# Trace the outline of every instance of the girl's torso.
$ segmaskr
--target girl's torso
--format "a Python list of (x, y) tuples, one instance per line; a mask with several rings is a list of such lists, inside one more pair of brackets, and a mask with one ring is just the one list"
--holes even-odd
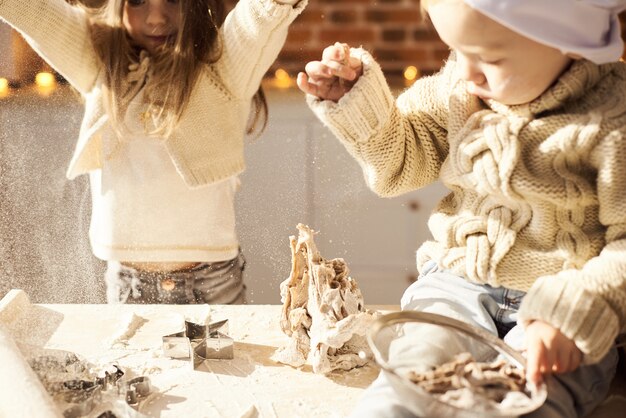
[(164, 139), (146, 136), (141, 118), (142, 101), (139, 97), (129, 106), (126, 122), (130, 135), (119, 142), (112, 131), (103, 136), (103, 168), (90, 172), (92, 195), (92, 217), (90, 236), (95, 255), (101, 259), (119, 261), (138, 269), (152, 271), (168, 271), (188, 268), (200, 262), (211, 262), (228, 260), (237, 256), (239, 245), (235, 230), (234, 196), (239, 186), (238, 176), (232, 176), (221, 181), (194, 188), (189, 187), (180, 175), (169, 154)]

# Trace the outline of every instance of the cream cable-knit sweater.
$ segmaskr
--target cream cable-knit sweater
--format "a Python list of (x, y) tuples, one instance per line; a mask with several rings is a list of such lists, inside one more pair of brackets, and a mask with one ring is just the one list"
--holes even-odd
[(626, 63), (616, 63), (599, 66), (584, 60), (578, 61), (543, 95), (527, 105), (507, 106), (491, 101), (486, 104), (466, 92), (464, 82), (456, 77), (452, 58), (439, 74), (421, 79), (395, 101), (379, 67), (365, 50), (352, 50), (364, 61), (364, 74), (348, 94), (337, 103), (307, 97), (312, 110), (340, 139), (347, 149), (360, 163), (369, 186), (381, 196), (393, 196), (419, 188), (439, 179), (452, 191), (436, 208), (428, 223), (435, 240), (424, 243), (417, 253), (418, 268), (429, 258), (474, 282), (528, 291), (520, 311), (521, 321), (541, 319), (557, 327), (585, 353), (587, 362), (597, 361), (608, 351), (618, 333), (626, 329)]
[[(223, 41), (223, 53), (219, 61), (206, 67), (194, 89), (178, 127), (166, 143), (170, 155), (178, 171), (189, 186), (201, 186), (242, 172), (244, 168), (243, 139), (253, 97), (265, 73), (275, 59), (284, 43), (289, 25), (306, 6), (307, 0), (302, 0), (295, 6), (277, 3), (272, 0), (239, 0), (235, 10), (229, 14), (221, 30)], [(86, 109), (75, 151), (66, 174), (70, 178), (101, 167), (103, 129), (111, 129), (104, 108), (102, 93), (103, 72), (89, 39), (86, 16), (83, 10), (70, 6), (63, 0), (0, 0), (0, 17), (21, 32), (38, 53), (72, 84), (84, 97)]]

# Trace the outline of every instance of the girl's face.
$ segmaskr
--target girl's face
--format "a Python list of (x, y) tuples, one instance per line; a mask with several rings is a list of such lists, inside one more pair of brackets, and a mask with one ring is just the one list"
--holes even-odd
[(154, 53), (158, 47), (174, 40), (179, 29), (180, 15), (179, 0), (127, 0), (124, 2), (122, 19), (124, 27), (134, 43), (151, 53)]
[(429, 15), (441, 39), (452, 49), (456, 51), (457, 65), (461, 78), (467, 82), (467, 89), (469, 93), (485, 99), (492, 99), (507, 105), (514, 105), (528, 103), (541, 95), (562, 73), (571, 64), (571, 59), (557, 50), (529, 39), (509, 29), (471, 8), (461, 1), (443, 1), (430, 6), (428, 10)]

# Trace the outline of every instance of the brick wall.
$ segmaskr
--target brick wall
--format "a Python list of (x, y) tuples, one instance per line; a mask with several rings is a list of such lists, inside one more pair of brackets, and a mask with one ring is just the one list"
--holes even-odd
[(439, 39), (434, 30), (428, 27), (420, 15), (419, 0), (310, 0), (308, 7), (291, 28), (289, 37), (277, 63), (287, 69), (302, 68), (301, 62), (319, 58), (322, 49), (336, 41), (348, 43), (353, 46), (362, 46), (371, 52), (389, 76), (400, 76), (407, 65), (414, 65), (423, 72), (430, 73), (440, 68), (442, 61), (448, 54), (448, 49)]
[[(279, 68), (286, 70), (292, 77), (304, 68), (307, 61), (320, 59), (323, 48), (337, 41), (356, 46), (360, 45), (372, 52), (382, 67), (390, 81), (399, 80), (404, 69), (410, 65), (417, 67), (422, 74), (428, 74), (439, 69), (443, 60), (448, 54), (447, 48), (439, 39), (434, 29), (421, 19), (419, 8), (419, 0), (310, 0), (307, 9), (299, 16), (290, 29), (287, 41), (278, 59), (270, 70), (270, 74)], [(234, 7), (238, 0), (224, 0), (228, 9)], [(622, 14), (623, 27), (626, 28), (626, 14)], [(79, 0), (85, 2), (96, 3), (103, 0)]]
[[(286, 44), (271, 70), (282, 68), (286, 70), (293, 76), (304, 68), (306, 62), (319, 59), (323, 48), (337, 41), (347, 43), (353, 46), (362, 46), (372, 53), (382, 67), (390, 81), (400, 80), (404, 69), (410, 65), (417, 67), (421, 74), (429, 74), (438, 70), (449, 53), (448, 47), (439, 38), (431, 24), (423, 20), (420, 14), (419, 0), (310, 0), (307, 8), (291, 27)], [(626, 11), (620, 15), (623, 36), (626, 40)], [(238, 0), (226, 0), (233, 6)]]
[[(448, 49), (439, 39), (436, 33), (421, 18), (419, 8), (419, 0), (309, 0), (308, 7), (291, 26), (286, 44), (272, 69), (283, 68), (293, 76), (304, 68), (306, 62), (319, 59), (323, 49), (337, 41), (347, 43), (353, 46), (362, 46), (372, 52), (390, 78), (399, 77), (407, 66), (412, 65), (420, 69), (422, 73), (430, 73), (440, 68), (442, 61), (448, 54)], [(231, 8), (238, 0), (227, 0)]]

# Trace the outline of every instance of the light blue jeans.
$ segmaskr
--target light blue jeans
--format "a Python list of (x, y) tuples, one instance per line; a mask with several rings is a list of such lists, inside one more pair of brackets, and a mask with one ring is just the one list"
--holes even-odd
[[(448, 316), (485, 329), (503, 338), (506, 343), (517, 349), (522, 349), (524, 341), (524, 330), (517, 322), (517, 312), (525, 292), (470, 283), (463, 278), (439, 269), (433, 261), (423, 266), (420, 278), (405, 291), (401, 303), (402, 309), (434, 313)], [(617, 350), (613, 348), (599, 363), (579, 367), (576, 371), (547, 378), (548, 399), (543, 406), (528, 416), (534, 418), (554, 418), (585, 417), (605, 399), (616, 370), (618, 358)], [(458, 334), (426, 325), (424, 329), (418, 325), (410, 330), (410, 336), (395, 346), (390, 346), (390, 360), (395, 356), (420, 360), (420, 364), (427, 368), (450, 360), (458, 352), (469, 351), (478, 358), (480, 354), (478, 349)], [(366, 391), (350, 416), (354, 418), (413, 418), (414, 414), (405, 407), (400, 395), (395, 391), (382, 372)]]
[(116, 261), (109, 261), (105, 277), (107, 288), (107, 302), (113, 304), (127, 303), (127, 304), (245, 304), (246, 288), (244, 284), (243, 274), (246, 262), (240, 250), (238, 256), (230, 260), (214, 262), (203, 262), (189, 269), (180, 270), (169, 272), (152, 272), (144, 271), (123, 265)]

